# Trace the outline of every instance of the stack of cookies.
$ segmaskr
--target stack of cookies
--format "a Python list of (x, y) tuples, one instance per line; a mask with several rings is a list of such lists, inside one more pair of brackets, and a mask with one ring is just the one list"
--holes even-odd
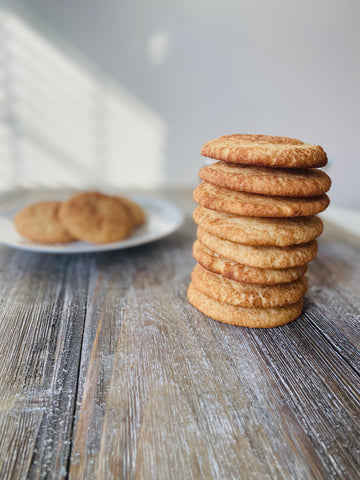
[(188, 292), (188, 298), (191, 304), (206, 315), (218, 321), (247, 327), (268, 328), (285, 324), (297, 318), (302, 312), (303, 298), (308, 286), (306, 278), (307, 265), (317, 254), (317, 237), (323, 232), (323, 224), (316, 214), (326, 209), (330, 201), (325, 193), (331, 187), (330, 177), (316, 167), (324, 167), (327, 162), (327, 155), (320, 146), (307, 144), (299, 140), (283, 137), (236, 134), (221, 137), (204, 145), (201, 154), (219, 161), (202, 168), (199, 174), (202, 183), (194, 190), (194, 199), (199, 205), (194, 213), (194, 219), (198, 226), (197, 237), (193, 247), (193, 254), (198, 263), (193, 270)]

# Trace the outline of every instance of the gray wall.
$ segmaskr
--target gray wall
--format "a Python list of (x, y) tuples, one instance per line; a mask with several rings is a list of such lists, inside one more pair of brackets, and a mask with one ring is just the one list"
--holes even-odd
[(360, 128), (360, 56), (360, 1), (304, 0), (300, 2), (286, 0), (194, 1), (137, 0), (128, 2), (112, 0), (52, 0), (9, 0), (3, 3), (27, 19), (66, 50), (66, 45), (79, 52), (150, 109), (166, 126), (163, 182), (174, 185), (195, 184), (202, 161), (199, 152), (203, 143), (222, 134), (241, 132), (263, 133), (296, 137), (310, 143), (321, 144), (327, 152), (331, 163), (327, 170), (333, 179), (332, 202), (338, 206), (360, 209), (360, 165), (358, 139)]

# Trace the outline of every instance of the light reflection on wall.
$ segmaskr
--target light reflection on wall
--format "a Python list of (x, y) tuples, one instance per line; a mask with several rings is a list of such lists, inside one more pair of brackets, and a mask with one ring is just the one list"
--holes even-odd
[(112, 187), (119, 188), (155, 188), (163, 182), (165, 126), (161, 119), (135, 98), (82, 59), (71, 57), (53, 45), (47, 36), (42, 36), (20, 18), (5, 10), (0, 11), (0, 191), (18, 187), (56, 187), (67, 186), (79, 188), (89, 187), (96, 188)]

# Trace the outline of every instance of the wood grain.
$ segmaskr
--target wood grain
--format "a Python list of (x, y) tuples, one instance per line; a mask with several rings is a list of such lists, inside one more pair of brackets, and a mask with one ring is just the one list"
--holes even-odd
[(207, 318), (187, 303), (186, 290), (195, 261), (191, 253), (196, 228), (190, 217), (194, 205), (189, 192), (166, 194), (190, 214), (183, 227), (166, 239), (133, 249), (94, 255), (60, 256), (23, 253), (0, 247), (0, 327), (0, 478), (141, 479), (260, 479), (359, 479), (360, 391), (359, 387), (360, 249), (357, 239), (328, 224), (319, 242), (319, 252), (309, 269), (309, 291), (303, 316), (293, 323), (272, 330), (252, 330), (219, 323)]
[(48, 475), (59, 478), (65, 474), (69, 454), (74, 406), (74, 393), (76, 389), (85, 310), (83, 303), (80, 299), (86, 297), (87, 267), (85, 259), (78, 259), (74, 263), (70, 258), (21, 253), (2, 247), (0, 257), (2, 274), (0, 286), (1, 298), (0, 313), (1, 317), (0, 408), (0, 441), (1, 447), (0, 478), (24, 478), (27, 474), (33, 478)]

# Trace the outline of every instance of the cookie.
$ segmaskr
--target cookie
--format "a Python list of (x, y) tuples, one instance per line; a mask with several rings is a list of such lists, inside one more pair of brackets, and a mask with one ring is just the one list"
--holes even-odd
[(284, 247), (260, 246), (253, 246), (233, 242), (219, 238), (207, 232), (202, 228), (198, 226), (197, 234), (199, 241), (205, 246), (212, 251), (235, 262), (253, 267), (267, 269), (285, 269), (292, 268), (304, 265), (311, 261), (316, 256), (318, 248), (316, 240), (303, 244)]
[(212, 210), (243, 216), (264, 217), (286, 217), (307, 216), (319, 213), (327, 208), (329, 204), (329, 199), (326, 194), (320, 196), (314, 197), (299, 198), (295, 197), (280, 197), (256, 194), (244, 192), (239, 192), (216, 186), (206, 182), (201, 182), (194, 191), (193, 195), (196, 202), (202, 206)]
[(331, 181), (328, 175), (323, 171), (315, 169), (300, 170), (279, 168), (269, 168), (241, 165), (219, 161), (207, 166), (201, 168), (199, 174), (200, 179), (214, 185), (232, 190), (265, 195), (301, 197), (308, 197), (317, 196), (327, 192), (330, 189)]
[(72, 197), (61, 205), (59, 212), (59, 216), (61, 221), (65, 227), (76, 239), (98, 244), (110, 243), (122, 240), (130, 235), (134, 227), (134, 223), (130, 216), (128, 207), (120, 200), (115, 197), (102, 194), (98, 192), (83, 192)]
[(18, 212), (14, 218), (14, 224), (15, 228), (20, 235), (32, 241), (44, 243), (67, 243), (73, 241), (74, 237), (68, 232), (59, 219), (59, 209), (62, 202), (54, 201), (45, 201), (30, 205)]
[(281, 269), (277, 269), (255, 268), (235, 262), (212, 251), (203, 245), (198, 239), (193, 246), (193, 256), (201, 266), (210, 271), (224, 276), (232, 280), (237, 281), (254, 284), (272, 285), (291, 282), (298, 279), (306, 273), (307, 269), (307, 265), (297, 267)]
[(268, 308), (250, 308), (238, 307), (225, 303), (220, 302), (211, 298), (197, 289), (191, 281), (187, 293), (190, 304), (207, 316), (215, 320), (225, 323), (239, 326), (255, 328), (270, 328), (280, 326), (288, 323), (294, 320), (300, 316), (303, 306), (303, 298), (299, 299), (296, 303), (280, 307)]
[(327, 155), (321, 146), (307, 144), (299, 140), (290, 138), (264, 135), (234, 134), (220, 137), (207, 143), (202, 147), (201, 154), (208, 157), (228, 162), (269, 167), (300, 168), (324, 167), (327, 162)]
[(231, 214), (216, 211), (200, 206), (195, 209), (193, 216), (194, 221), (206, 231), (218, 237), (237, 243), (241, 243), (251, 245), (276, 246), (287, 246), (298, 244), (306, 243), (318, 237), (323, 232), (323, 224), (321, 220), (314, 215), (305, 217), (285, 218), (277, 218), (236, 216)]
[(304, 276), (292, 282), (283, 284), (273, 285), (256, 285), (232, 280), (218, 274), (209, 271), (197, 264), (192, 273), (191, 277), (195, 287), (203, 293), (218, 301), (236, 306), (251, 308), (261, 308), (277, 307), (295, 303), (306, 293), (308, 284)]
[(130, 213), (131, 218), (133, 219), (134, 225), (136, 227), (141, 225), (144, 224), (146, 218), (145, 211), (138, 204), (127, 197), (120, 196), (116, 196), (128, 209)]

